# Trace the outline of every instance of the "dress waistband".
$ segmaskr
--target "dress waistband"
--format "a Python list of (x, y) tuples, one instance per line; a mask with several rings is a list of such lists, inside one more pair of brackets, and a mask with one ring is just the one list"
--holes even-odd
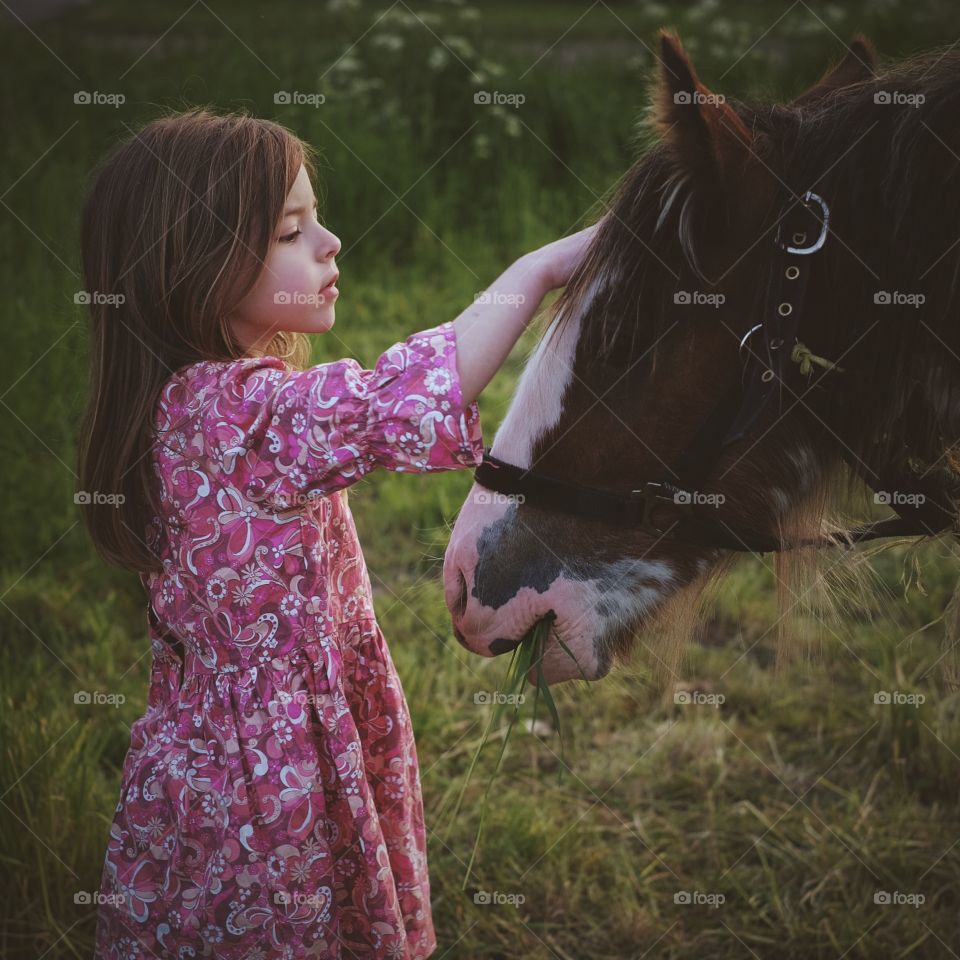
[(223, 677), (241, 679), (247, 677), (255, 678), (258, 674), (280, 672), (299, 661), (315, 662), (323, 657), (325, 649), (334, 638), (306, 641), (281, 656), (272, 658), (263, 662), (212, 664), (207, 663), (199, 656), (191, 651), (186, 654), (182, 669), (183, 680), (193, 677)]
[(194, 651), (186, 650), (182, 661), (174, 654), (154, 659), (154, 667), (166, 673), (176, 672), (184, 679), (192, 676), (205, 677), (234, 676), (267, 672), (271, 673), (283, 670), (297, 661), (317, 662), (332, 645), (340, 647), (344, 640), (349, 641), (352, 635), (371, 631), (364, 626), (377, 621), (373, 617), (355, 619), (340, 625), (336, 635), (329, 634), (305, 640), (282, 655), (263, 661), (240, 663), (210, 664)]

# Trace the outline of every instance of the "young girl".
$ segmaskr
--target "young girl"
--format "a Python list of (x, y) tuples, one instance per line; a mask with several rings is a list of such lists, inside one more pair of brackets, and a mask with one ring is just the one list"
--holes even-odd
[(98, 171), (82, 215), (82, 255), (92, 317), (92, 384), (79, 444), (80, 488), (91, 493), (84, 520), (102, 558), (137, 572), (146, 591), (152, 661), (147, 710), (133, 725), (104, 866), (96, 939), (99, 958), (423, 958), (435, 949), (416, 749), (402, 688), (374, 613), (370, 583), (344, 489), (378, 467), (416, 473), (473, 467), (483, 455), (477, 396), (505, 359), (548, 290), (566, 283), (594, 233), (592, 227), (522, 257), (457, 318), (423, 330), (388, 348), (369, 371), (350, 359), (308, 367), (309, 335), (334, 328), (340, 240), (317, 219), (311, 150), (283, 127), (263, 120), (196, 109), (151, 122), (110, 154)]

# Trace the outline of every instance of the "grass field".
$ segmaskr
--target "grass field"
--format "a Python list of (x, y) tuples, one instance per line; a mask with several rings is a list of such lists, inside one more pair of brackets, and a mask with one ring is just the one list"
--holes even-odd
[[(72, 297), (79, 290), (78, 205), (89, 169), (108, 146), (164, 106), (202, 102), (279, 119), (323, 151), (325, 219), (343, 241), (337, 326), (314, 346), (317, 361), (352, 355), (368, 366), (393, 341), (454, 316), (518, 255), (582, 225), (632, 160), (657, 26), (678, 26), (708, 84), (731, 96), (787, 96), (815, 80), (854, 30), (865, 30), (888, 57), (956, 41), (955, 10), (947, 3), (762, 4), (488, 3), (466, 18), (455, 3), (401, 4), (364, 34), (390, 4), (157, 3), (141, 7), (110, 0), (27, 25), (8, 17), (0, 30), (6, 139), (0, 262), (8, 359), (2, 378), (4, 474), (0, 668), (0, 955), (12, 958), (89, 957), (95, 913), (76, 894), (96, 890), (131, 724), (143, 712), (149, 663), (144, 600), (136, 577), (105, 567), (92, 552), (73, 501), (75, 432), (85, 388), (86, 318)], [(905, 547), (876, 557), (878, 595), (871, 609), (849, 608), (838, 624), (798, 623), (818, 657), (775, 670), (773, 575), (767, 562), (753, 557), (738, 564), (713, 606), (705, 640), (665, 689), (655, 687), (644, 659), (597, 684), (556, 688), (567, 770), (558, 780), (560, 739), (515, 732), (494, 788), (473, 871), (463, 886), (495, 747), (486, 750), (458, 818), (451, 813), (489, 713), (481, 695), (501, 683), (507, 663), (470, 658), (452, 638), (439, 579), (442, 550), (471, 478), (462, 472), (423, 478), (379, 474), (352, 488), (350, 499), (375, 589), (376, 609), (401, 674), (415, 724), (428, 823), (438, 958), (947, 958), (960, 956), (960, 699), (940, 677), (942, 612), (956, 585), (957, 551), (943, 542), (919, 550), (923, 579), (918, 583)], [(505, 412), (521, 361), (542, 328), (534, 326), (479, 401), (487, 443)], [(525, 95), (523, 106), (492, 112), (473, 104), (478, 88)], [(275, 105), (279, 90), (330, 91), (321, 108)], [(124, 94), (118, 108), (74, 104), (80, 90)], [(75, 704), (78, 690), (120, 694), (118, 706)]]

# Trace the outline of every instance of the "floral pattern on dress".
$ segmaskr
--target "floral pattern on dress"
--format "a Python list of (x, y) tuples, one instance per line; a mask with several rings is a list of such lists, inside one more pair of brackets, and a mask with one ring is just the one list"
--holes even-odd
[(232, 960), (265, 958), (425, 958), (435, 949), (418, 763), (410, 717), (396, 670), (374, 614), (371, 585), (344, 489), (377, 468), (418, 473), (473, 467), (483, 451), (478, 405), (462, 405), (454, 327), (449, 321), (392, 345), (369, 371), (350, 358), (294, 372), (276, 357), (199, 362), (179, 370), (162, 389), (157, 406), (153, 463), (165, 514), (147, 525), (148, 542), (161, 558), (163, 570), (144, 576), (152, 658), (147, 710), (133, 725), (103, 869), (96, 936), (97, 957), (111, 960), (210, 957)]

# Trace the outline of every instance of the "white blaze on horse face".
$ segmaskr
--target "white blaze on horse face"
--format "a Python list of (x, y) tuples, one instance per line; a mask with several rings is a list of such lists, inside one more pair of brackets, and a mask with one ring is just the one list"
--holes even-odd
[[(494, 439), (490, 452), (498, 458), (521, 467), (531, 467), (536, 441), (559, 422), (563, 408), (563, 398), (573, 378), (576, 349), (580, 334), (582, 316), (588, 309), (601, 285), (606, 283), (607, 277), (596, 277), (583, 297), (583, 307), (566, 324), (559, 336), (543, 336), (535, 349), (527, 360), (509, 409)], [(560, 313), (551, 322), (548, 333), (561, 321)]]

